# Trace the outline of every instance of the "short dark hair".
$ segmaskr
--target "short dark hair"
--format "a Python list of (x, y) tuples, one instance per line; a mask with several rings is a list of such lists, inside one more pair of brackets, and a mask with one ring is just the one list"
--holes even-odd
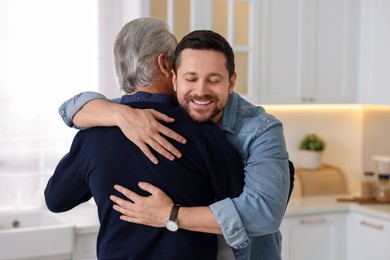
[(174, 55), (174, 70), (175, 74), (181, 63), (181, 53), (184, 49), (207, 50), (211, 50), (223, 53), (226, 59), (226, 63), (225, 65), (230, 77), (235, 73), (235, 68), (234, 53), (232, 48), (225, 38), (219, 34), (210, 30), (195, 30), (184, 37), (178, 44), (175, 50)]

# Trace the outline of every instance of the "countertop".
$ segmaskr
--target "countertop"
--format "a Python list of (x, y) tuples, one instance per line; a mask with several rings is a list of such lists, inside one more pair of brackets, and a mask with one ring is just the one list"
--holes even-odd
[(306, 214), (332, 213), (355, 212), (363, 213), (369, 215), (380, 218), (385, 220), (390, 221), (390, 203), (384, 204), (362, 204), (355, 202), (341, 202), (337, 200), (341, 198), (344, 199), (350, 199), (354, 196), (342, 195), (317, 196), (301, 197), (292, 197), (288, 205), (286, 212), (286, 217), (291, 216), (296, 216)]
[(75, 226), (75, 230), (76, 234), (97, 233), (100, 225), (98, 217), (97, 209), (96, 205), (89, 202), (80, 205), (76, 207), (69, 211), (61, 213), (52, 213), (58, 215), (66, 221), (73, 224)]
[[(357, 212), (380, 218), (385, 220), (390, 221), (390, 204), (361, 204), (354, 202), (339, 202), (337, 198), (352, 198), (352, 196), (344, 195), (339, 195), (337, 196), (333, 195), (331, 196), (322, 196), (300, 197), (292, 197), (286, 211), (286, 217), (290, 217), (311, 214), (338, 213)], [(61, 213), (52, 213), (57, 215), (74, 224), (76, 233), (86, 233), (97, 232), (99, 228), (99, 223), (96, 206), (91, 203), (85, 203), (67, 212)]]

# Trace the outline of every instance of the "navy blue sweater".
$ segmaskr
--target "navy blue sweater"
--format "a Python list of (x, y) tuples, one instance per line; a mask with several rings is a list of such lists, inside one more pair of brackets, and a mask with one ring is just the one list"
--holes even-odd
[(163, 228), (156, 228), (124, 222), (119, 219), (120, 214), (112, 209), (113, 204), (108, 197), (112, 194), (123, 197), (113, 189), (114, 184), (120, 184), (142, 195), (149, 195), (136, 186), (139, 181), (148, 182), (160, 188), (170, 196), (174, 202), (184, 206), (205, 206), (227, 197), (237, 197), (243, 190), (243, 167), (241, 158), (228, 141), (219, 127), (212, 123), (199, 124), (194, 122), (171, 101), (171, 97), (161, 94), (151, 94), (138, 91), (136, 94), (123, 96), (121, 102), (135, 108), (153, 108), (174, 118), (176, 122), (166, 125), (187, 139), (187, 144), (183, 145), (170, 140), (183, 154), (182, 158), (170, 161), (156, 153), (159, 165), (152, 164), (136, 145), (129, 141), (117, 127), (100, 127), (78, 132), (74, 139), (69, 153), (63, 157), (49, 181), (45, 190), (46, 204), (51, 211), (60, 212), (69, 210), (93, 197), (97, 204), (100, 223), (97, 245), (97, 254), (99, 259), (156, 259), (160, 260), (189, 259), (216, 259), (217, 243), (215, 235), (198, 232), (192, 232), (180, 229), (176, 232), (171, 232)]

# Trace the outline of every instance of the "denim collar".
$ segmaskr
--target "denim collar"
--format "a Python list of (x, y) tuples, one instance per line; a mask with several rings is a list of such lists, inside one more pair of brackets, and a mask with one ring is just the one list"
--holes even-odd
[(238, 94), (234, 92), (233, 93), (229, 95), (228, 101), (224, 109), (223, 114), (221, 120), (219, 124), (220, 128), (224, 131), (231, 132), (229, 133), (235, 134), (236, 130), (234, 126), (238, 119)]

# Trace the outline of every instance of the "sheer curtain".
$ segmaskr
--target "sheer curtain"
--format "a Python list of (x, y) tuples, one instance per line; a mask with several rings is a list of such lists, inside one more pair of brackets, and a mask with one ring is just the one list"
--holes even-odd
[(45, 183), (48, 175), (52, 173), (59, 159), (68, 151), (73, 137), (76, 131), (65, 127), (57, 112), (60, 104), (66, 99), (77, 93), (87, 90), (98, 90), (98, 0), (0, 0), (0, 117), (1, 121), (0, 134), (0, 207), (31, 204), (33, 198), (41, 197), (42, 187)]

